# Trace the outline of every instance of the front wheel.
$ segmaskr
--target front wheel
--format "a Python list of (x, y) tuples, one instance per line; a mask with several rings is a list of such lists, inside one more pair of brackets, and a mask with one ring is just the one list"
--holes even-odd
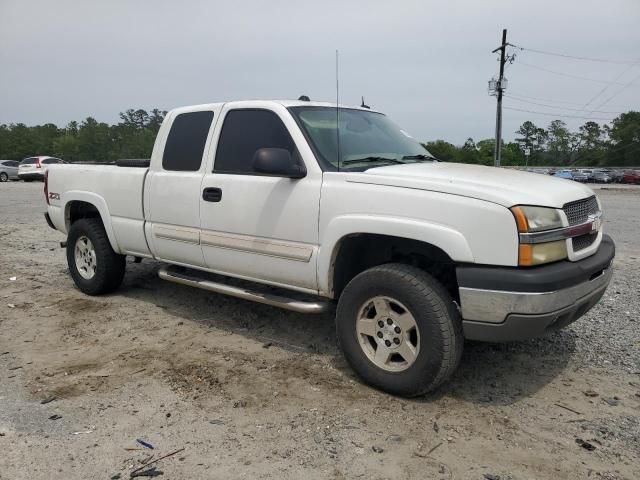
[(410, 397), (423, 394), (435, 389), (448, 379), (458, 366), (462, 353), (463, 337), (460, 317), (452, 298), (443, 286), (429, 274), (417, 268), (402, 264), (386, 264), (369, 269), (356, 276), (345, 288), (339, 300), (336, 318), (338, 340), (347, 361), (359, 376), (372, 386), (393, 394)]
[(8, 174), (5, 172), (0, 172), (0, 182), (7, 182), (9, 179)]
[(66, 251), (69, 270), (76, 285), (81, 291), (89, 295), (96, 295), (113, 291), (120, 285), (124, 276), (126, 261), (126, 257), (118, 254), (113, 250), (109, 241), (101, 220), (97, 218), (84, 218), (73, 223), (68, 234)]

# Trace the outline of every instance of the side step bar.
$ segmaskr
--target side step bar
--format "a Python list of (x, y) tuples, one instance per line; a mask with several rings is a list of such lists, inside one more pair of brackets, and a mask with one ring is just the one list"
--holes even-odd
[(188, 272), (179, 272), (169, 267), (163, 267), (158, 271), (159, 278), (176, 283), (206, 290), (243, 299), (265, 304), (301, 313), (322, 313), (327, 311), (329, 307), (329, 302), (325, 301), (302, 301), (287, 297), (236, 286), (233, 286), (189, 275)]

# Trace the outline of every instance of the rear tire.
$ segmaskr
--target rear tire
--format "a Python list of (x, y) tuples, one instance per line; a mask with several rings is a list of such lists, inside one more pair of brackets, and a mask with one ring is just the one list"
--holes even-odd
[(336, 319), (338, 340), (347, 361), (358, 375), (370, 385), (392, 394), (409, 397), (421, 395), (434, 390), (449, 378), (457, 368), (462, 354), (463, 336), (460, 316), (451, 296), (437, 280), (427, 273), (417, 268), (402, 264), (386, 264), (369, 269), (353, 278), (343, 291), (338, 303)]
[(8, 174), (5, 172), (0, 172), (0, 182), (7, 182), (9, 179)]
[(68, 266), (72, 277), (77, 287), (84, 293), (90, 295), (97, 295), (111, 292), (118, 288), (124, 277), (126, 262), (126, 257), (115, 252), (112, 248), (101, 220), (97, 218), (84, 218), (73, 223), (68, 233), (66, 250)]

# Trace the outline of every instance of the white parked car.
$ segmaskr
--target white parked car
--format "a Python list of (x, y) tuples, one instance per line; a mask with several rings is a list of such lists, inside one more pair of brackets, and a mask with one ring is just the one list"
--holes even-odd
[(6, 182), (10, 180), (18, 180), (18, 169), (20, 162), (13, 160), (0, 160), (0, 182)]
[(61, 164), (65, 162), (57, 157), (43, 156), (37, 156), (33, 157), (24, 158), (20, 163), (18, 173), (19, 178), (25, 181), (40, 180), (44, 180), (44, 175), (49, 165), (56, 164)]
[[(438, 162), (423, 146), (384, 115), (368, 109), (304, 101), (241, 101), (179, 108), (168, 113), (159, 131), (150, 160), (125, 160), (113, 165), (51, 165), (45, 183), (48, 224), (67, 235), (66, 252), (70, 274), (79, 289), (91, 296), (115, 290), (124, 278), (126, 255), (162, 261), (161, 279), (302, 312), (319, 313), (336, 304), (337, 336), (348, 363), (369, 384), (395, 394), (410, 396), (433, 390), (452, 374), (459, 363), (465, 338), (495, 342), (530, 338), (560, 329), (579, 318), (599, 301), (611, 279), (615, 244), (602, 230), (600, 203), (590, 188), (575, 182), (508, 169)], [(212, 273), (243, 280), (228, 283)]]

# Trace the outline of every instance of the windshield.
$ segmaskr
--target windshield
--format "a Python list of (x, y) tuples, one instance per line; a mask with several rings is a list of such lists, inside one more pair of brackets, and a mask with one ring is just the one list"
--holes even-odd
[[(308, 107), (290, 107), (289, 109), (303, 131), (316, 155), (327, 170), (343, 170), (356, 171), (384, 165), (436, 160), (420, 143), (382, 114), (363, 110), (340, 108), (310, 106)], [(337, 153), (338, 138), (339, 140), (340, 160)], [(336, 131), (337, 118), (339, 118), (339, 131)]]

